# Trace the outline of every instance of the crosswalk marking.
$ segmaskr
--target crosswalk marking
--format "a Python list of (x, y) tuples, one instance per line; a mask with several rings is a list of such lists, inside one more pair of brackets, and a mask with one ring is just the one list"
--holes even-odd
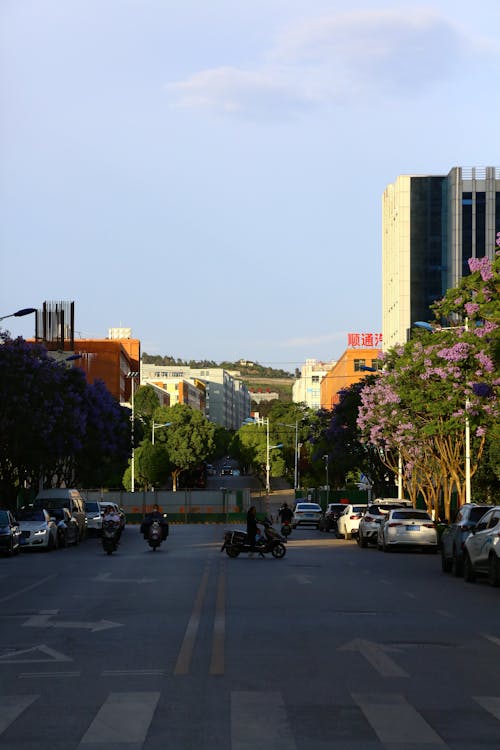
[(446, 745), (441, 738), (423, 718), (406, 700), (401, 694), (364, 694), (352, 693), (352, 697), (359, 706), (382, 743), (404, 743), (425, 744), (430, 747), (442, 747)]
[(231, 750), (253, 750), (264, 747), (273, 748), (273, 750), (296, 750), (296, 744), (289, 726), (285, 706), (280, 692), (253, 691), (233, 691), (231, 695)]
[(128, 745), (134, 743), (141, 744), (145, 738), (160, 696), (160, 692), (125, 692), (123, 693), (111, 693), (97, 714), (81, 741), (80, 746), (101, 743), (122, 743)]
[(473, 696), (474, 700), (478, 703), (487, 711), (500, 721), (500, 698), (491, 696), (478, 696), (480, 697)]
[(0, 697), (0, 734), (4, 732), (7, 727), (27, 708), (40, 696), (38, 695), (8, 695)]

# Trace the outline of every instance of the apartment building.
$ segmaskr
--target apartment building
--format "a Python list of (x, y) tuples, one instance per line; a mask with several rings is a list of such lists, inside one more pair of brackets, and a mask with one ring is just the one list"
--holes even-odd
[(324, 377), (336, 364), (335, 360), (327, 362), (319, 361), (313, 358), (309, 358), (301, 368), (301, 372), (300, 377), (295, 380), (292, 389), (292, 400), (296, 403), (304, 403), (310, 408), (318, 411), (321, 407), (321, 382)]

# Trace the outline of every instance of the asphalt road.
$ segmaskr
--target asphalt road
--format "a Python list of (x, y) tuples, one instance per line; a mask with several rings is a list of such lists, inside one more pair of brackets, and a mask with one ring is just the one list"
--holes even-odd
[(349, 750), (412, 749), (489, 750), (500, 747), (500, 591), (482, 582), (472, 584), (441, 574), (439, 556), (410, 553), (385, 554), (311, 530), (294, 530), (284, 560), (241, 557), (232, 560), (219, 551), (224, 527), (217, 525), (175, 525), (165, 545), (151, 553), (135, 526), (126, 528), (119, 551), (111, 557), (104, 555), (97, 540), (89, 540), (77, 548), (47, 553), (28, 552), (0, 562), (0, 749), (17, 750)]

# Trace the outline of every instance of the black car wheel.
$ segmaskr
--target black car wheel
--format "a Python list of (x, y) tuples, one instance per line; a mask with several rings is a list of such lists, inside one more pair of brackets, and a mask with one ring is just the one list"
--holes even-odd
[(464, 560), (464, 580), (469, 583), (475, 581), (476, 575), (469, 555), (466, 552)]
[(500, 586), (500, 561), (495, 554), (490, 554), (488, 565), (488, 581), (491, 586), (498, 587)]
[(358, 545), (362, 548), (366, 548), (367, 546), (367, 541), (365, 537), (360, 533), (362, 532), (358, 532), (358, 536), (357, 539)]
[(452, 565), (452, 561), (445, 556), (444, 550), (442, 550), (441, 553), (441, 562), (442, 572), (447, 573), (451, 572)]
[(453, 552), (453, 556), (451, 562), (451, 572), (454, 577), (462, 577), (464, 573), (464, 566), (462, 556), (459, 555), (456, 549)]

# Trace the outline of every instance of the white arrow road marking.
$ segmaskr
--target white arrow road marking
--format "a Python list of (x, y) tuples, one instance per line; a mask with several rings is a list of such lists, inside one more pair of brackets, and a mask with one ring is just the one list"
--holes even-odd
[(40, 696), (38, 695), (6, 695), (2, 697), (0, 705), (0, 734), (4, 732), (7, 727), (28, 707)]
[(498, 646), (500, 646), (500, 639), (488, 634), (484, 634), (484, 632), (481, 636), (486, 639)]
[(51, 621), (51, 619), (59, 610), (41, 610), (39, 614), (31, 616), (27, 621), (23, 623), (22, 627), (48, 627), (74, 629), (86, 629), (95, 632), (122, 626), (123, 624), (105, 620), (97, 622)]
[[(58, 662), (64, 662), (73, 661), (71, 658), (43, 644), (38, 646), (33, 647), (8, 653), (0, 657), (0, 664), (13, 663), (35, 663)], [(34, 656), (27, 656), (31, 654)], [(43, 657), (40, 656), (43, 653)]]
[(429, 750), (436, 748), (442, 749), (446, 745), (441, 738), (425, 720), (417, 710), (407, 702), (404, 696), (397, 694), (362, 694), (352, 693), (352, 697), (359, 706), (380, 740), (386, 747), (425, 747)]
[(409, 677), (408, 673), (396, 664), (397, 663), (384, 652), (388, 650), (395, 651), (393, 647), (385, 646), (361, 639), (355, 639), (345, 644), (337, 649), (341, 651), (359, 651), (381, 676), (388, 677)]
[(111, 573), (103, 573), (92, 579), (91, 580), (98, 582), (121, 583), (137, 583), (141, 584), (154, 582), (158, 579), (150, 578), (145, 578), (137, 579), (127, 578), (123, 579), (111, 578)]

